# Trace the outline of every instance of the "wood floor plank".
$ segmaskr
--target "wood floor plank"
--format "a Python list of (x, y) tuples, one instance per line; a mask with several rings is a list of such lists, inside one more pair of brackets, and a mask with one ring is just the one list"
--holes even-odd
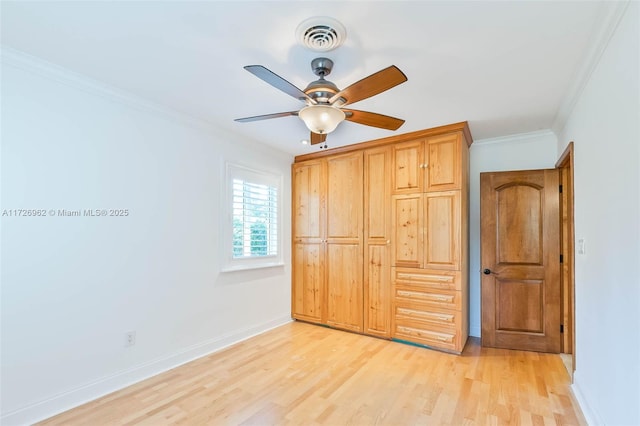
[(41, 422), (41, 425), (300, 425), (399, 425), (422, 424), (449, 425), (586, 425), (570, 390), (570, 380), (560, 356), (480, 347), (478, 339), (471, 339), (461, 356), (297, 322), (293, 322)]

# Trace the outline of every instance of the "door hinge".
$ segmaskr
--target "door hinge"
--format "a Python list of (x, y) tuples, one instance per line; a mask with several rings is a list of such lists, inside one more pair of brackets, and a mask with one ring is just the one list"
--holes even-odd
[(564, 326), (562, 323), (560, 326), (560, 333), (564, 333)]
[(560, 258), (560, 263), (563, 263), (563, 256), (561, 253)]
[(562, 193), (563, 191), (563, 186), (561, 185), (559, 185), (559, 193)]

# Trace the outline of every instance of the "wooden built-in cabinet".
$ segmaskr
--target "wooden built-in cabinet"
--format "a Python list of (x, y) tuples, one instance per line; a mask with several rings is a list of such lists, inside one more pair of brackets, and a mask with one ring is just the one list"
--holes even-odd
[(468, 147), (472, 141), (466, 122), (441, 127), (297, 157), (293, 167), (293, 251), (292, 316), (297, 319), (376, 336), (415, 343), (456, 353), (461, 353), (468, 336)]

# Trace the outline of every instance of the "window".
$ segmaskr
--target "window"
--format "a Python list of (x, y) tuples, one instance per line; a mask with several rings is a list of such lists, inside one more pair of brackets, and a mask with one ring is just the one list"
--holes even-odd
[(235, 270), (282, 265), (280, 245), (280, 198), (281, 177), (277, 175), (250, 169), (234, 164), (227, 164), (226, 173), (227, 193), (226, 204), (230, 210), (230, 223), (226, 224), (225, 252), (227, 261), (224, 270)]
[(240, 179), (234, 178), (232, 183), (233, 189), (233, 258), (264, 256), (277, 256), (277, 224), (278, 210), (277, 206), (278, 194), (278, 188), (264, 184), (259, 184)]

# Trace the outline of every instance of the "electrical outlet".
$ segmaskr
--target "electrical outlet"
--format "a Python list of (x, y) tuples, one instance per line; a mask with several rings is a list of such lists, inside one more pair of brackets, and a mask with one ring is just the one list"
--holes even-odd
[(582, 255), (586, 254), (586, 243), (584, 238), (581, 238), (577, 240), (577, 253)]
[(125, 347), (129, 347), (135, 345), (136, 341), (136, 332), (134, 331), (130, 331), (125, 333), (125, 338), (124, 345)]

